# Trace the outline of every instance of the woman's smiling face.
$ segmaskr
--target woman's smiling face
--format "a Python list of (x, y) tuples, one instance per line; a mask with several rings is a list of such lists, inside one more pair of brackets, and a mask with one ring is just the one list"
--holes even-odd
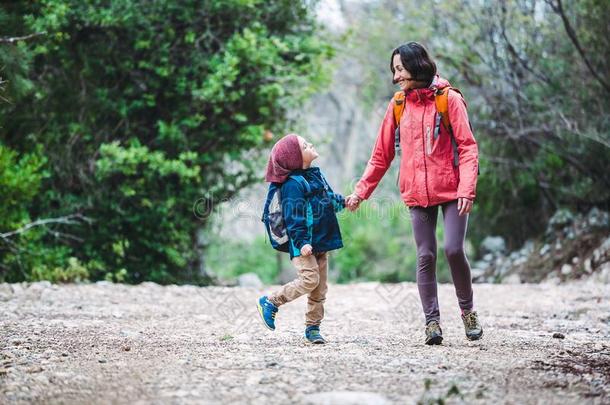
[(417, 82), (413, 79), (411, 75), (404, 67), (401, 60), (400, 54), (396, 54), (393, 58), (393, 64), (394, 72), (393, 79), (394, 83), (398, 84), (400, 88), (404, 91), (410, 89), (415, 88)]

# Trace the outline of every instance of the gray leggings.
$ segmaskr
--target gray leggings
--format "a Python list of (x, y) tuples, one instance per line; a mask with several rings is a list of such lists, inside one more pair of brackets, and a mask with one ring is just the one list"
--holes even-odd
[[(427, 208), (417, 207), (411, 207), (410, 211), (417, 251), (417, 283), (426, 323), (433, 320), (440, 321), (440, 316), (437, 293), (436, 270), (437, 244), (435, 234), (439, 206), (432, 206)], [(457, 200), (440, 205), (442, 209), (444, 221), (444, 250), (448, 261), (460, 308), (464, 310), (473, 310), (473, 296), (470, 266), (464, 252), (464, 240), (467, 227), (468, 215), (458, 216)]]

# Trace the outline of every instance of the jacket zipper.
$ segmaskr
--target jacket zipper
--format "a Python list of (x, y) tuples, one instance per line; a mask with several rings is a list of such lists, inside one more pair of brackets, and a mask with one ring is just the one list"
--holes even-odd
[(431, 129), (429, 125), (428, 126), (427, 124), (425, 133), (426, 143), (426, 151), (428, 156), (430, 156), (432, 152), (431, 132)]
[[(429, 206), (430, 201), (428, 188), (427, 181), (427, 175), (426, 154), (426, 145), (422, 145), (424, 154), (423, 158), (424, 162), (424, 176), (425, 186), (426, 192), (427, 202), (426, 206)], [(422, 116), (422, 136), (424, 133), (424, 120), (427, 106), (428, 105), (424, 104), (424, 110)]]

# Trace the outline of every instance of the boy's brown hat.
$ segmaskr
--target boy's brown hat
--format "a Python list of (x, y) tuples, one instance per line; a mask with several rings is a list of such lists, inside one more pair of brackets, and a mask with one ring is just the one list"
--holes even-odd
[(265, 180), (268, 182), (274, 182), (283, 183), (288, 177), (292, 170), (301, 169), (303, 165), (303, 158), (297, 135), (295, 134), (287, 134), (277, 142), (272, 149), (267, 166)]

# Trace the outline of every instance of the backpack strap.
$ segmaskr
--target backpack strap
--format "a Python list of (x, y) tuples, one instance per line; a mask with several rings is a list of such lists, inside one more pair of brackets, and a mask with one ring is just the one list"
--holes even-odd
[(399, 129), (400, 125), (400, 121), (405, 108), (405, 93), (402, 91), (398, 91), (393, 95), (394, 105), (393, 110), (394, 118), (396, 126), (395, 133), (395, 150), (396, 154), (401, 154), (400, 143), (400, 131)]
[(394, 106), (393, 110), (394, 114), (394, 119), (397, 126), (399, 125), (402, 114), (404, 112), (405, 104), (404, 99), (405, 101), (405, 95), (404, 91), (399, 91), (394, 94), (393, 98), (395, 103)]
[(449, 86), (438, 90), (435, 92), (435, 102), (437, 113), (434, 132), (434, 138), (436, 139), (439, 134), (441, 122), (450, 135), (453, 149), (454, 161), (454, 165), (456, 168), (459, 164), (459, 155), (457, 145), (449, 119), (448, 108), (448, 95), (450, 90), (453, 90), (462, 95), (458, 89)]
[(306, 197), (308, 197), (311, 193), (311, 188), (309, 184), (305, 178), (301, 175), (290, 175), (289, 178), (293, 179), (298, 183), (304, 187), (306, 191)]

